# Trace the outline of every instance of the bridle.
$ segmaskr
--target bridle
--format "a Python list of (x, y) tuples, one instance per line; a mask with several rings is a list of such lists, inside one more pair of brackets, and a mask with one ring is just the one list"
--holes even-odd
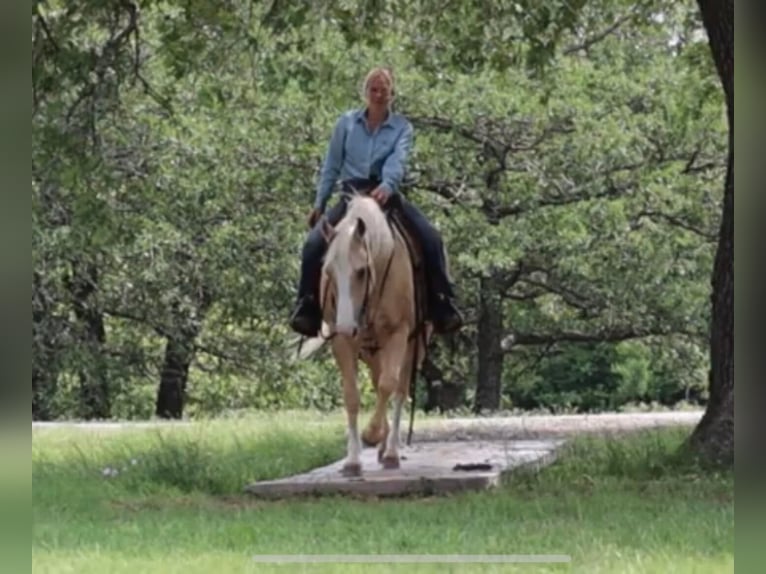
[[(414, 340), (414, 359), (410, 374), (409, 393), (413, 406), (410, 410), (410, 421), (406, 444), (411, 445), (414, 424), (417, 369), (417, 360), (420, 345), (427, 347), (426, 335), (424, 331), (425, 319), (423, 312), (423, 302), (419, 298), (419, 289), (413, 284), (415, 300), (415, 324), (408, 337), (408, 342)], [(368, 320), (367, 311), (372, 292), (370, 279), (372, 267), (370, 260), (369, 248), (366, 254), (367, 270), (366, 274), (364, 295), (359, 314), (363, 322), (358, 332), (374, 324), (375, 315)], [(395, 252), (395, 248), (390, 254), (378, 289), (381, 297), (388, 277)], [(413, 246), (404, 237), (403, 239), (411, 259), (414, 263)], [(325, 336), (320, 330), (320, 337), (327, 341), (332, 340), (337, 334), (336, 330)], [(322, 309), (326, 309), (327, 299), (330, 290), (326, 288), (323, 299)], [(390, 215), (386, 219), (392, 233), (396, 234)], [(372, 347), (369, 351), (373, 354), (379, 349)]]
[[(390, 271), (395, 252), (395, 250), (392, 250), (387, 260), (385, 268), (380, 283), (373, 286), (371, 281), (372, 269), (372, 264), (369, 249), (366, 249), (366, 266), (364, 296), (360, 308), (358, 316), (360, 325), (359, 326), (358, 333), (374, 324), (377, 309), (374, 309), (372, 317), (368, 317), (368, 310), (373, 291), (373, 287), (376, 287), (381, 297)], [(327, 337), (320, 331), (320, 335), (325, 341), (329, 341), (337, 335), (336, 331), (331, 332)], [(328, 295), (330, 289), (326, 289), (324, 295), (322, 305), (322, 309), (326, 309)], [(393, 226), (387, 217), (387, 221), (391, 229), (394, 234)]]
[[(368, 318), (367, 313), (370, 297), (372, 292), (370, 279), (372, 266), (370, 260), (369, 250), (367, 253), (367, 265), (368, 271), (365, 278), (365, 294), (361, 306), (359, 315), (362, 322), (359, 328), (366, 328), (374, 324), (375, 315), (378, 309), (374, 309), (372, 317)], [(393, 248), (387, 261), (380, 285), (378, 288), (381, 298), (383, 292), (393, 259), (395, 251)]]

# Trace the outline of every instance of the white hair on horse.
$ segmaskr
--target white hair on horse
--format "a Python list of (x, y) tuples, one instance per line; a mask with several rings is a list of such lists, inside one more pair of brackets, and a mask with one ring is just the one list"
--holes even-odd
[(367, 196), (355, 195), (350, 199), (345, 216), (339, 223), (335, 229), (334, 237), (328, 248), (325, 258), (325, 266), (339, 260), (349, 260), (355, 237), (362, 240), (370, 262), (373, 284), (375, 279), (375, 263), (389, 258), (394, 249), (394, 238), (389, 224), (384, 213), (375, 200)]

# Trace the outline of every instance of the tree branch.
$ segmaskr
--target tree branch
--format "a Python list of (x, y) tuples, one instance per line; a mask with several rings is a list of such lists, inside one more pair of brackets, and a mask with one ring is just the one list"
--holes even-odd
[(103, 311), (106, 315), (116, 318), (127, 320), (147, 326), (154, 330), (159, 336), (166, 337), (170, 337), (171, 333), (164, 327), (158, 324), (146, 317), (123, 310), (110, 308)]
[(576, 309), (589, 316), (603, 306), (603, 303), (597, 303), (569, 288), (546, 281), (530, 278), (525, 278), (524, 282), (541, 290), (543, 294), (547, 293), (557, 295), (562, 299), (564, 303)]
[(556, 343), (549, 343), (544, 345), (542, 350), (538, 352), (536, 357), (531, 361), (527, 361), (522, 368), (512, 374), (511, 380), (518, 380), (521, 376), (527, 372), (534, 372), (544, 359), (554, 354), (552, 350)]
[(420, 178), (416, 181), (410, 182), (410, 185), (419, 189), (432, 192), (441, 197), (447, 200), (451, 203), (462, 207), (466, 207), (460, 196), (461, 192), (464, 188), (464, 184), (459, 184), (451, 182), (439, 181), (424, 181), (424, 178)]
[(598, 199), (609, 199), (621, 197), (636, 187), (633, 181), (619, 186), (610, 180), (603, 190), (595, 193), (590, 193), (586, 190), (597, 185), (592, 181), (578, 187), (581, 191), (574, 193), (544, 196), (539, 200), (525, 204), (516, 203), (503, 206), (492, 206), (491, 212), (484, 214), (493, 219), (502, 219), (507, 217), (520, 215), (530, 211), (544, 207), (557, 207), (570, 205), (576, 203)]
[(39, 3), (35, 7), (35, 14), (36, 18), (40, 25), (47, 39), (57, 53), (60, 51), (59, 47), (44, 16), (41, 11)]
[(170, 100), (157, 92), (140, 72), (136, 67), (135, 73), (135, 77), (141, 84), (144, 89), (144, 92), (157, 102), (169, 115), (174, 115), (174, 110)]
[(516, 301), (533, 301), (549, 293), (549, 292), (543, 289), (537, 289), (524, 292), (507, 292), (503, 293), (503, 298), (504, 298)]
[(701, 334), (666, 326), (658, 326), (643, 328), (639, 328), (632, 326), (620, 326), (618, 327), (609, 327), (590, 332), (576, 331), (554, 331), (546, 333), (520, 332), (513, 332), (504, 337), (501, 343), (502, 350), (507, 353), (512, 351), (513, 347), (525, 345), (548, 345), (560, 343), (619, 342), (634, 339), (646, 338), (653, 336), (665, 336), (675, 334), (682, 334), (695, 337)]
[(435, 117), (413, 116), (409, 119), (416, 127), (431, 127), (444, 132), (454, 132), (469, 140), (479, 144), (494, 143), (498, 143), (491, 140), (486, 136), (465, 126), (457, 124), (445, 118)]
[[(94, 62), (91, 66), (91, 71), (96, 72), (98, 76), (101, 76), (104, 70), (109, 64), (113, 64), (119, 50), (124, 41), (132, 35), (137, 33), (138, 29), (138, 6), (130, 0), (120, 0), (120, 6), (126, 10), (128, 14), (128, 23), (117, 35), (110, 38), (103, 46), (101, 53), (101, 57), (97, 57), (95, 51), (92, 51)], [(66, 118), (67, 125), (71, 122), (72, 117), (83, 101), (95, 94), (97, 84), (85, 79), (86, 83), (81, 89), (67, 113)], [(84, 77), (88, 78), (88, 73), (84, 73)]]
[(595, 44), (603, 40), (617, 30), (624, 24), (632, 19), (637, 15), (634, 11), (617, 19), (609, 26), (603, 30), (584, 40), (583, 43), (571, 45), (563, 50), (563, 55), (569, 55), (581, 51), (586, 51)]
[[(643, 161), (615, 165), (601, 170), (595, 174), (591, 180), (576, 186), (570, 182), (565, 182), (571, 189), (565, 189), (561, 182), (551, 180), (548, 188), (539, 199), (523, 204), (518, 201), (501, 206), (496, 202), (486, 198), (482, 201), (481, 210), (490, 221), (497, 222), (507, 217), (517, 216), (544, 207), (553, 207), (566, 206), (585, 201), (618, 198), (637, 188), (636, 182), (630, 181), (620, 184), (613, 181), (610, 176), (620, 172), (634, 171), (647, 167), (652, 167), (682, 161), (686, 164), (682, 172), (686, 174), (716, 167), (717, 164), (711, 163), (698, 166), (692, 166), (696, 156), (694, 151), (691, 159), (683, 154), (664, 155), (659, 159), (647, 159)], [(415, 184), (420, 189), (434, 192), (454, 203), (459, 203), (455, 190), (458, 186), (463, 187), (463, 183), (441, 181), (435, 184), (419, 181)], [(599, 187), (603, 188), (595, 193), (588, 190)], [(599, 181), (603, 177), (607, 181)]]
[(520, 259), (514, 268), (499, 276), (499, 282), (502, 296), (507, 296), (508, 291), (516, 285), (524, 273), (529, 273), (537, 269), (535, 268), (537, 267), (531, 266), (526, 262)]
[(512, 152), (532, 151), (554, 134), (569, 133), (575, 129), (569, 119), (552, 120), (536, 135), (531, 134), (534, 123), (528, 120), (516, 120), (514, 126), (484, 117), (477, 119), (477, 125), (471, 127), (458, 124), (448, 119), (439, 117), (411, 116), (410, 121), (417, 127), (429, 127), (444, 132), (456, 133), (468, 140), (481, 145), (483, 150), (488, 150), (499, 163), (503, 172), (506, 168), (505, 163), (507, 155)]
[(640, 220), (645, 217), (653, 221), (662, 220), (675, 227), (681, 228), (697, 235), (708, 241), (712, 242), (717, 240), (717, 233), (712, 231), (706, 231), (673, 215), (648, 209), (640, 212), (635, 216), (634, 221), (637, 225), (640, 225)]

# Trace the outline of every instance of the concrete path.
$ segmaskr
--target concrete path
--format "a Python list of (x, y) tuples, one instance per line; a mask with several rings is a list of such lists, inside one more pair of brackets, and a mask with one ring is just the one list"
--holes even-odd
[(354, 479), (341, 475), (342, 460), (307, 473), (278, 480), (258, 482), (247, 486), (244, 491), (256, 496), (268, 498), (282, 498), (299, 495), (350, 494), (374, 496), (429, 495), (471, 490), (482, 490), (498, 486), (503, 478), (521, 467), (542, 467), (554, 461), (557, 453), (568, 437), (580, 434), (615, 434), (674, 426), (692, 426), (698, 422), (702, 412), (679, 412), (550, 416), (540, 415), (482, 418), (463, 418), (416, 421), (412, 445), (402, 449), (401, 469), (384, 471), (378, 462), (376, 449), (365, 449), (362, 462), (363, 475)]
[(284, 498), (298, 495), (349, 494), (383, 497), (410, 495), (423, 496), (473, 490), (483, 490), (497, 486), (506, 474), (521, 467), (540, 467), (551, 463), (564, 440), (545, 439), (505, 442), (501, 441), (435, 442), (416, 444), (401, 449), (400, 469), (384, 470), (377, 459), (377, 449), (367, 448), (362, 453), (362, 475), (358, 477), (346, 477), (341, 474), (343, 459), (307, 473), (277, 480), (257, 482), (247, 486), (244, 491), (261, 498)]
[[(619, 434), (641, 430), (677, 426), (694, 426), (702, 416), (702, 411), (648, 413), (614, 413), (583, 415), (528, 415), (501, 417), (439, 418), (416, 418), (412, 446), (402, 446), (401, 468), (396, 470), (383, 470), (378, 462), (376, 449), (365, 449), (363, 453), (363, 475), (353, 479), (340, 474), (342, 460), (301, 475), (246, 485), (245, 492), (258, 497), (279, 498), (300, 495), (333, 494), (377, 496), (428, 495), (470, 490), (482, 490), (497, 486), (508, 474), (521, 467), (539, 468), (554, 461), (558, 451), (568, 438), (580, 434)], [(33, 429), (80, 429), (84, 431), (116, 431), (134, 429), (183, 427), (195, 423), (184, 421), (148, 421), (144, 422), (70, 422), (32, 423)], [(403, 421), (403, 434), (408, 421)]]

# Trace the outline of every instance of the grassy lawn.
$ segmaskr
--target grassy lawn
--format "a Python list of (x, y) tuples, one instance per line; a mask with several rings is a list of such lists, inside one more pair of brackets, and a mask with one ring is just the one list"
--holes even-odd
[[(241, 493), (244, 485), (254, 480), (283, 476), (331, 462), (344, 454), (342, 417), (289, 412), (250, 419), (196, 423), (181, 427), (120, 431), (34, 430), (32, 443), (33, 513), (32, 567), (35, 572), (109, 573), (238, 572), (615, 572), (733, 572), (734, 535), (733, 474), (702, 472), (672, 454), (688, 431), (682, 430), (651, 431), (625, 439), (583, 438), (569, 445), (558, 462), (538, 474), (514, 475), (508, 484), (494, 491), (428, 499), (368, 500), (334, 497), (284, 501), (258, 501)], [(317, 554), (571, 554), (569, 564), (463, 565), (262, 565), (250, 559), (255, 554)]]

